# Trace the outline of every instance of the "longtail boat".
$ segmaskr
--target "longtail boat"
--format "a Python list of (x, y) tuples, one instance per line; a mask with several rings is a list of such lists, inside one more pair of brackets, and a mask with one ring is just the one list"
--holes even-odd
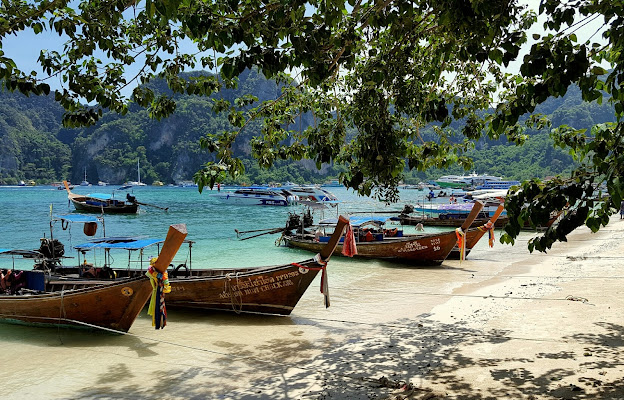
[(140, 204), (131, 196), (127, 195), (125, 200), (115, 199), (113, 195), (107, 194), (97, 194), (82, 195), (74, 193), (71, 191), (66, 181), (63, 182), (68, 194), (68, 198), (74, 206), (77, 211), (86, 212), (102, 213), (121, 214), (133, 214), (137, 213)]
[[(439, 265), (445, 260), (457, 242), (457, 235), (455, 231), (439, 233), (429, 233), (404, 235), (402, 230), (396, 229), (383, 229), (383, 225), (388, 217), (358, 218), (353, 216), (350, 221), (357, 247), (357, 253), (354, 257), (374, 259), (387, 259), (403, 261), (418, 265)], [(326, 240), (325, 232), (336, 224), (335, 220), (330, 219), (320, 223), (316, 229), (307, 229), (284, 232), (282, 239), (287, 246), (312, 251), (318, 251), (323, 247)], [(483, 207), (482, 203), (477, 201), (461, 228), (465, 233)], [(339, 243), (334, 251), (335, 255), (341, 255), (343, 250), (343, 243)]]
[[(95, 283), (87, 287), (81, 287), (70, 282), (49, 279), (45, 272), (37, 270), (27, 271), (10, 270), (12, 275), (19, 277), (3, 285), (3, 292), (0, 296), (0, 318), (6, 321), (40, 325), (62, 325), (112, 329), (113, 331), (127, 332), (153, 292), (152, 285), (146, 275), (117, 282)], [(153, 268), (164, 273), (187, 234), (185, 225), (171, 225), (160, 255)]]
[[(196, 269), (190, 264), (182, 263), (176, 266), (171, 265), (169, 280), (171, 284), (171, 293), (167, 293), (167, 308), (184, 308), (270, 314), (289, 315), (319, 272), (326, 273), (325, 268), (342, 234), (342, 230), (349, 220), (341, 216), (334, 234), (320, 249), (316, 257), (304, 261), (272, 266), (219, 269)], [(136, 238), (101, 238), (76, 246), (79, 254), (98, 249), (103, 249), (105, 253), (105, 266), (101, 268), (95, 268), (91, 265), (80, 262), (80, 257), (76, 267), (53, 266), (53, 274), (57, 277), (57, 281), (78, 287), (88, 287), (99, 283), (122, 281), (144, 273), (135, 267), (121, 268), (112, 268), (106, 264), (110, 257), (106, 254), (113, 249), (129, 251), (128, 260), (131, 252), (138, 251), (140, 256), (146, 247), (162, 244), (162, 239)], [(193, 243), (189, 241), (189, 254)], [(144, 260), (134, 260), (141, 264)]]
[[(496, 223), (500, 215), (504, 209), (504, 205), (500, 204), (494, 214), (486, 223), (479, 226), (475, 229), (469, 229), (466, 233), (466, 244), (464, 252), (464, 257), (468, 255), (473, 247), (475, 246), (484, 235), (487, 231), (491, 235), (493, 235), (493, 228), (497, 226)], [(455, 246), (449, 255), (447, 259), (461, 259), (461, 252), (458, 246)]]

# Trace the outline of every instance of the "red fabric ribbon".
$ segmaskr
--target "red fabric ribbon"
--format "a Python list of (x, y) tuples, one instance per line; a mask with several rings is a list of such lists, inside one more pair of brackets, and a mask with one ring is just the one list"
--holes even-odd
[(342, 253), (344, 256), (351, 257), (358, 254), (357, 252), (357, 248), (354, 233), (351, 224), (349, 224), (346, 232), (344, 242), (343, 241)]

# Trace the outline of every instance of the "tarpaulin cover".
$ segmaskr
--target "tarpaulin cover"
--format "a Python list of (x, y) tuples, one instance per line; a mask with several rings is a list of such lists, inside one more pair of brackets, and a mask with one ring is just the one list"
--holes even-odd
[(98, 218), (94, 216), (88, 215), (74, 214), (76, 215), (62, 215), (53, 217), (56, 219), (59, 219), (67, 221), (74, 223), (80, 223), (99, 222)]
[(105, 240), (98, 240), (82, 244), (75, 246), (75, 249), (80, 250), (103, 249), (114, 249), (137, 250), (159, 243), (163, 243), (165, 239), (153, 239), (149, 238), (137, 239), (128, 238), (124, 239), (116, 238), (118, 239), (108, 238)]
[[(351, 226), (356, 227), (360, 226), (364, 224), (373, 222), (376, 223), (383, 224), (390, 220), (394, 221), (399, 220), (397, 217), (387, 216), (377, 216), (373, 217), (367, 216), (351, 216), (349, 219)], [(331, 218), (320, 221), (320, 225), (336, 225), (338, 220), (337, 218)]]

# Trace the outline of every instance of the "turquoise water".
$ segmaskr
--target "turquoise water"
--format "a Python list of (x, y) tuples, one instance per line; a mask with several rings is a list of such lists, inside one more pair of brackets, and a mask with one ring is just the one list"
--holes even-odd
[[(289, 212), (302, 212), (303, 206), (280, 207), (227, 205), (210, 196), (210, 190), (199, 193), (197, 188), (165, 187), (140, 187), (129, 191), (141, 202), (170, 208), (166, 211), (151, 207), (141, 206), (139, 214), (129, 215), (104, 215), (104, 225), (106, 236), (141, 236), (164, 238), (170, 224), (183, 223), (187, 225), (190, 240), (195, 242), (192, 249), (192, 262), (194, 268), (240, 267), (270, 265), (308, 258), (310, 254), (304, 251), (274, 246), (279, 235), (266, 235), (243, 241), (237, 239), (235, 228), (240, 231), (281, 227), (285, 225)], [(76, 212), (68, 201), (66, 192), (50, 186), (33, 187), (0, 187), (0, 248), (37, 249), (41, 237), (50, 237), (50, 206), (53, 216)], [(402, 190), (400, 203), (388, 205), (370, 198), (359, 196), (352, 191), (342, 188), (331, 188), (342, 202), (338, 207), (315, 213), (315, 222), (324, 217), (335, 217), (337, 213), (346, 214), (367, 211), (393, 211), (402, 209), (403, 204), (421, 201), (426, 192), (414, 190)], [(89, 240), (82, 232), (82, 225), (76, 224), (65, 231), (61, 229), (60, 223), (56, 223), (52, 234), (64, 243), (67, 256), (76, 256), (71, 247)], [(96, 193), (111, 193), (116, 187), (76, 187), (73, 191), (79, 194)], [(188, 258), (188, 249), (182, 248), (175, 261), (180, 262)], [(118, 253), (116, 260), (123, 265), (128, 255)], [(156, 255), (157, 247), (146, 249), (146, 256)], [(117, 197), (124, 198), (127, 191), (115, 191)], [(103, 235), (99, 227), (96, 237)]]
[[(416, 267), (384, 261), (333, 257), (328, 267), (331, 307), (325, 308), (318, 276), (288, 317), (194, 311), (169, 310), (167, 329), (155, 331), (144, 309), (126, 336), (66, 328), (40, 328), (0, 323), (0, 378), (3, 383), (2, 399), (90, 399), (94, 398), (187, 399), (270, 399), (301, 398), (302, 392), (318, 390), (312, 384), (319, 371), (341, 370), (345, 375), (378, 377), (383, 375), (408, 380), (417, 374), (406, 370), (395, 377), (388, 368), (404, 368), (396, 359), (394, 334), (423, 334), (422, 319), (458, 288), (487, 281), (508, 266), (525, 248), (500, 246), (488, 250), (483, 239), (467, 261), (447, 261), (436, 267)], [(300, 206), (286, 207), (226, 206), (195, 188), (146, 187), (132, 190), (139, 201), (170, 208), (168, 212), (144, 206), (138, 215), (106, 215), (105, 220), (106, 235), (164, 237), (170, 224), (186, 223), (192, 241), (194, 268), (247, 267), (293, 262), (309, 258), (312, 253), (274, 246), (277, 235), (268, 235), (244, 241), (237, 240), (234, 229), (246, 230), (284, 226), (289, 212), (302, 211)], [(65, 192), (51, 187), (0, 188), (0, 248), (36, 249), (43, 235), (49, 236), (50, 204), (56, 214), (74, 212)], [(338, 213), (397, 210), (422, 199), (424, 191), (402, 190), (400, 204), (388, 205), (340, 188), (331, 188), (342, 201)], [(64, 231), (58, 225), (53, 234), (63, 242), (69, 255), (71, 247), (87, 240), (80, 225)], [(373, 337), (383, 348), (379, 355), (366, 358), (376, 366), (369, 371), (358, 363), (362, 349)], [(366, 398), (359, 384), (345, 383), (353, 399)], [(110, 192), (113, 188), (75, 188), (76, 193)], [(115, 254), (115, 266), (124, 265), (128, 253)], [(336, 209), (326, 210), (324, 217), (335, 217)], [(187, 254), (183, 249), (175, 262), (182, 262)], [(272, 394), (264, 388), (279, 388)], [(9, 260), (4, 259), (2, 266), (7, 269)], [(434, 339), (445, 332), (430, 335)], [(431, 352), (423, 350), (429, 360)], [(321, 395), (308, 398), (326, 398)]]

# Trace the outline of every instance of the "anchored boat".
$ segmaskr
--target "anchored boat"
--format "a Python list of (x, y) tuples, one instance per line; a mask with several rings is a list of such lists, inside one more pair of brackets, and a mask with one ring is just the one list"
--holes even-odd
[[(104, 328), (122, 332), (127, 332), (153, 292), (149, 278), (143, 276), (113, 282), (94, 281), (89, 285), (81, 286), (52, 276), (40, 270), (7, 270), (2, 274), (3, 292), (0, 296), (0, 318), (7, 321), (41, 325), (58, 325), (79, 326), (93, 328)], [(171, 225), (160, 256), (154, 267), (157, 271), (164, 272), (187, 234), (185, 225)], [(4, 250), (3, 254), (14, 256), (16, 251)], [(8, 280), (6, 275), (14, 277)]]
[[(341, 216), (333, 236), (320, 249), (316, 257), (298, 262), (271, 266), (222, 269), (197, 269), (192, 267), (190, 258), (193, 241), (188, 241), (189, 247), (188, 262), (181, 263), (176, 266), (170, 265), (169, 280), (171, 284), (171, 293), (167, 294), (167, 306), (172, 307), (270, 314), (289, 315), (319, 272), (325, 274), (327, 262), (333, 253), (344, 227), (349, 222)], [(78, 287), (87, 287), (104, 282), (121, 282), (144, 274), (142, 254), (146, 248), (153, 246), (161, 246), (163, 239), (139, 238), (110, 238), (102, 237), (74, 247), (79, 251), (78, 266), (47, 265), (52, 275), (56, 276), (57, 281)], [(116, 267), (110, 264), (110, 250), (128, 250), (128, 266), (124, 268)], [(84, 257), (88, 253), (97, 249), (104, 250), (104, 266), (95, 266), (81, 261), (80, 254)], [(139, 260), (130, 256), (135, 252), (140, 256)]]
[[(389, 219), (397, 217), (351, 217), (350, 222), (357, 248), (357, 253), (354, 257), (377, 259), (389, 259), (409, 262), (410, 264), (427, 265), (439, 265), (445, 260), (457, 242), (456, 230), (442, 233), (418, 234), (405, 235), (403, 231), (397, 228), (391, 229), (386, 228), (385, 224)], [(318, 251), (328, 239), (327, 232), (332, 230), (336, 223), (335, 219), (320, 221), (318, 226), (306, 229), (286, 231), (282, 237), (287, 246), (312, 251)], [(484, 205), (477, 201), (469, 215), (460, 229), (464, 232), (468, 230), (473, 221)], [(344, 243), (340, 242), (333, 253), (339, 256), (342, 252)]]
[(216, 194), (209, 195), (226, 204), (239, 205), (250, 205), (273, 206), (287, 206), (295, 202), (294, 196), (289, 196), (281, 191), (280, 190), (266, 187), (245, 187), (230, 191), (223, 191)]

